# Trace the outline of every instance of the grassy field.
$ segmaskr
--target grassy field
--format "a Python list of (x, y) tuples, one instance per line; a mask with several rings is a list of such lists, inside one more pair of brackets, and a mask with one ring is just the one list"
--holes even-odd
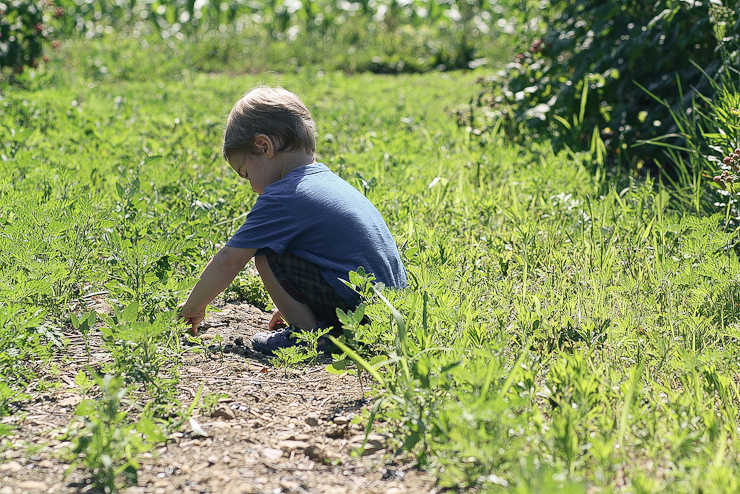
[[(0, 323), (0, 411), (6, 415), (22, 413), (24, 401), (56, 385), (27, 390), (35, 371), (53, 355), (64, 355), (67, 335), (90, 329), (81, 300), (103, 290), (115, 312), (98, 324), (114, 357), (106, 372), (125, 375), (128, 386), (141, 389), (160, 433), (166, 436), (174, 407), (161, 371), (177, 366), (179, 328), (171, 315), (206, 261), (233, 234), (255, 198), (219, 157), (220, 137), (225, 115), (242, 92), (258, 84), (281, 85), (302, 95), (319, 125), (318, 158), (368, 196), (384, 215), (403, 253), (410, 276), (410, 289), (371, 300), (367, 308), (374, 322), (365, 327), (350, 324), (357, 359), (379, 383), (364, 422), (397, 435), (396, 449), (408, 451), (445, 486), (489, 492), (738, 492), (738, 282), (737, 237), (721, 207), (715, 216), (699, 217), (681, 211), (674, 197), (649, 179), (639, 182), (605, 173), (588, 155), (555, 155), (547, 145), (519, 148), (496, 140), (485, 142), (458, 125), (452, 110), (466, 107), (482, 72), (389, 76), (328, 73), (306, 69), (297, 74), (182, 74), (176, 78), (154, 73), (114, 78), (98, 68), (116, 63), (105, 50), (74, 54), (75, 44), (66, 57), (20, 87), (7, 87), (0, 96)], [(256, 302), (265, 297), (258, 287), (248, 293)], [(128, 65), (138, 66), (136, 55), (128, 54)], [(246, 273), (239, 283), (256, 286)]]

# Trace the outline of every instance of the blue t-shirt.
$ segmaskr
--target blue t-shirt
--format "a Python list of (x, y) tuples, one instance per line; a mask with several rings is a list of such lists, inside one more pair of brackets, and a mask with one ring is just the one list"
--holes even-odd
[(280, 255), (287, 251), (300, 258), (319, 266), (325, 279), (343, 298), (353, 305), (359, 303), (359, 296), (339, 280), (348, 280), (348, 273), (362, 267), (388, 287), (404, 288), (407, 284), (406, 273), (392, 235), (378, 210), (365, 196), (320, 162), (294, 169), (282, 179), (266, 187), (249, 213), (244, 223), (226, 245), (232, 247), (256, 249), (260, 252), (269, 249)]

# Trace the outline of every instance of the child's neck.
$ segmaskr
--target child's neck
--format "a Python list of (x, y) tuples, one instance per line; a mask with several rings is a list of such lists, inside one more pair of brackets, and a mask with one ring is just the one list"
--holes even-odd
[(313, 153), (308, 153), (303, 150), (293, 150), (295, 151), (280, 152), (275, 156), (276, 164), (281, 171), (281, 179), (285, 177), (287, 174), (296, 169), (316, 162)]

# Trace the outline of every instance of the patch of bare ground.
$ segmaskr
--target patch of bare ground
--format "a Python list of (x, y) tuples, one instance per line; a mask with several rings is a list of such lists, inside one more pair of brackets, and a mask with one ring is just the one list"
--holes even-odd
[[(213, 409), (196, 408), (193, 416), (207, 436), (196, 435), (187, 422), (181, 431), (173, 433), (167, 442), (143, 456), (137, 484), (125, 490), (131, 493), (382, 493), (386, 494), (438, 492), (433, 478), (386, 450), (389, 437), (379, 434), (371, 436), (364, 456), (351, 455), (364, 439), (363, 425), (352, 423), (352, 418), (368, 405), (367, 393), (355, 375), (336, 376), (323, 371), (327, 362), (288, 371), (273, 368), (267, 359), (249, 348), (250, 335), (267, 327), (269, 315), (247, 304), (225, 303), (204, 321), (199, 335), (207, 346), (216, 334), (223, 338), (223, 353), (218, 350), (201, 353), (185, 352), (178, 387), (178, 401), (187, 408), (203, 384), (202, 396), (223, 395)], [(94, 492), (85, 471), (79, 468), (63, 476), (68, 466), (61, 453), (68, 445), (59, 432), (73, 420), (73, 411), (81, 399), (73, 378), (87, 363), (88, 355), (81, 339), (72, 338), (72, 342), (61, 356), (55, 372), (42, 377), (61, 384), (50, 392), (38, 393), (15, 414), (2, 420), (15, 428), (0, 454), (0, 494), (46, 492), (53, 493)], [(110, 357), (101, 349), (99, 339), (93, 335), (89, 359), (98, 363)]]

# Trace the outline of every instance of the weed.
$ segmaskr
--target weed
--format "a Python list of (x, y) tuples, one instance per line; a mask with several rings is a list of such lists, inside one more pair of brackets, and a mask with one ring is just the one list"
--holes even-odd
[(123, 381), (118, 377), (107, 376), (95, 381), (102, 391), (102, 397), (98, 400), (84, 399), (75, 410), (75, 414), (83, 423), (83, 427), (77, 429), (69, 428), (72, 442), (71, 455), (72, 462), (66, 473), (68, 473), (82, 463), (88, 471), (93, 485), (107, 493), (114, 493), (124, 487), (136, 484), (138, 469), (138, 456), (165, 439), (153, 421), (148, 408), (133, 424), (125, 411), (119, 410), (125, 399), (126, 389), (122, 387)]

